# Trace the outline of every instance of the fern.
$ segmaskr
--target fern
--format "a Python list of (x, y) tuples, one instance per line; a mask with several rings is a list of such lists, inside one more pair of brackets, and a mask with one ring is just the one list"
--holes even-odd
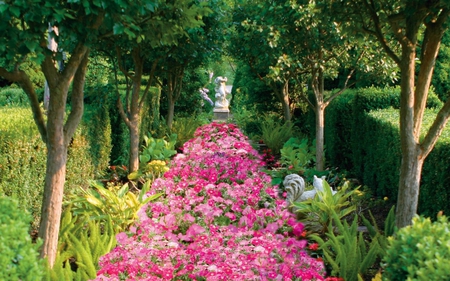
[(279, 155), (282, 148), (285, 142), (286, 142), (294, 135), (296, 131), (293, 123), (291, 122), (282, 123), (273, 119), (273, 118), (268, 115), (267, 114), (261, 125), (262, 138), (264, 142), (274, 155)]
[(334, 209), (331, 214), (336, 229), (333, 229), (331, 221), (326, 235), (328, 239), (326, 241), (319, 236), (315, 235), (310, 236), (319, 243), (320, 247), (324, 254), (325, 260), (332, 268), (332, 275), (338, 275), (348, 281), (361, 281), (364, 273), (374, 264), (378, 257), (382, 255), (384, 251), (378, 243), (380, 234), (376, 234), (370, 243), (366, 242), (362, 233), (358, 231), (357, 226), (358, 217), (356, 215), (351, 225), (345, 221), (342, 223), (339, 216)]
[[(53, 268), (47, 270), (44, 280), (49, 281), (65, 280), (70, 281), (84, 281), (92, 279), (96, 277), (98, 261), (101, 256), (112, 250), (116, 243), (115, 237), (116, 233), (110, 216), (106, 216), (106, 219), (102, 222), (91, 220), (86, 216), (73, 216), (70, 207), (65, 210), (62, 219), (62, 224), (58, 249), (59, 251)], [(71, 261), (75, 261), (77, 266), (76, 270), (71, 269)]]

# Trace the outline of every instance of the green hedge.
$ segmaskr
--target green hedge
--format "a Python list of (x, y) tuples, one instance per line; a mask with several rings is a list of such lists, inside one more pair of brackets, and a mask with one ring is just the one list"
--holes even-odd
[(9, 87), (9, 88), (0, 89), (0, 106), (29, 106), (29, 101), (27, 96), (24, 91), (20, 88), (13, 88)]
[[(375, 88), (349, 90), (331, 103), (326, 114), (325, 139), (327, 158), (332, 165), (348, 171), (371, 189), (377, 197), (387, 197), (395, 203), (397, 197), (401, 155), (399, 132), (399, 112), (398, 107), (399, 89), (395, 88), (383, 90)], [(419, 202), (419, 213), (428, 216), (434, 216), (439, 210), (450, 211), (450, 207), (447, 203), (450, 199), (450, 193), (447, 189), (446, 185), (450, 177), (450, 165), (448, 161), (450, 154), (450, 129), (446, 129), (441, 136), (436, 146), (425, 161), (422, 174)], [(433, 92), (428, 99), (426, 112), (424, 118), (423, 133), (430, 126), (436, 115), (436, 108), (443, 105)]]
[(20, 202), (20, 207), (16, 200), (12, 200), (0, 195), (0, 280), (9, 280), (38, 281), (42, 280), (44, 268), (44, 261), (39, 259), (38, 250), (39, 244), (33, 244), (29, 231), (31, 217), (28, 212), (23, 210), (23, 202)]
[[(0, 111), (0, 194), (16, 198), (32, 214), (33, 218), (32, 226), (35, 230), (38, 227), (41, 209), (42, 195), (45, 175), (46, 155), (46, 146), (42, 141), (32, 118), (31, 110), (27, 108), (2, 107)], [(79, 129), (70, 146), (67, 166), (66, 183), (66, 191), (81, 185), (87, 185), (87, 181), (93, 178), (95, 168), (92, 162), (88, 142)]]

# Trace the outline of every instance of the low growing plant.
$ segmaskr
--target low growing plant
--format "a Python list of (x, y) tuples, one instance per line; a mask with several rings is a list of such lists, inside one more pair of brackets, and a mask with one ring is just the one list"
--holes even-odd
[(199, 120), (194, 116), (190, 117), (179, 117), (175, 119), (172, 125), (171, 130), (172, 133), (177, 135), (177, 139), (175, 145), (175, 149), (179, 150), (184, 144), (184, 143), (193, 138), (195, 132), (197, 128), (201, 125), (203, 125), (201, 120)]
[(318, 242), (325, 258), (325, 262), (331, 266), (332, 270), (331, 275), (341, 277), (347, 281), (363, 281), (363, 275), (376, 261), (384, 252), (379, 243), (378, 234), (369, 242), (365, 240), (362, 232), (358, 231), (358, 216), (354, 217), (353, 221), (350, 226), (345, 220), (341, 221), (340, 215), (332, 209), (331, 216), (334, 223), (334, 227), (330, 221), (330, 225), (326, 234), (327, 240), (317, 235), (311, 235), (311, 238)]
[(261, 137), (264, 142), (274, 155), (279, 155), (280, 151), (283, 146), (290, 138), (294, 136), (296, 132), (296, 128), (293, 122), (283, 122), (275, 120), (272, 116), (266, 115), (261, 124)]
[(184, 145), (182, 154), (178, 154), (171, 162), (170, 169), (164, 176), (155, 180), (149, 194), (165, 192), (164, 199), (150, 202), (139, 212), (139, 220), (126, 232), (117, 235), (118, 245), (111, 252), (101, 258), (99, 271), (96, 280), (291, 280), (323, 280), (324, 269), (322, 261), (308, 255), (306, 251), (307, 241), (299, 238), (304, 226), (287, 210), (287, 203), (277, 196), (277, 187), (271, 186), (269, 176), (260, 171), (262, 162), (260, 156), (234, 124), (213, 123), (198, 128), (193, 138)]
[(58, 252), (54, 266), (47, 269), (46, 274), (43, 280), (48, 281), (57, 281), (61, 280), (70, 281), (83, 281), (95, 278), (98, 265), (99, 258), (113, 249), (116, 244), (115, 236), (117, 234), (111, 218), (108, 214), (103, 221), (92, 220), (87, 216), (73, 216), (70, 206), (65, 209), (62, 217), (60, 234), (59, 235)]
[(144, 183), (142, 190), (137, 195), (129, 190), (129, 185), (125, 184), (121, 186), (110, 185), (109, 187), (105, 187), (100, 183), (95, 181), (91, 181), (91, 188), (87, 189), (80, 188), (81, 196), (75, 195), (69, 202), (72, 206), (72, 211), (74, 215), (85, 215), (94, 220), (101, 221), (105, 221), (110, 216), (116, 232), (124, 231), (128, 229), (131, 224), (137, 219), (137, 214), (141, 207), (147, 203), (158, 198), (162, 194), (156, 194), (146, 197), (145, 194), (150, 188), (150, 182)]
[(392, 281), (401, 280), (447, 280), (450, 272), (450, 234), (448, 217), (440, 215), (434, 223), (430, 218), (419, 216), (413, 218), (412, 225), (399, 229), (395, 235), (389, 238), (389, 245), (383, 261), (385, 263), (384, 267), (383, 280), (388, 280)]
[(1, 196), (0, 201), (0, 280), (12, 280), (35, 281), (41, 281), (44, 265), (43, 260), (39, 259), (38, 249), (41, 243), (33, 244), (31, 237), (28, 232), (30, 227), (31, 217), (26, 211), (20, 209), (17, 202), (7, 197)]
[(323, 179), (323, 191), (317, 191), (316, 196), (312, 199), (300, 202), (294, 202), (293, 207), (301, 221), (305, 224), (305, 228), (310, 232), (322, 234), (327, 233), (332, 222), (332, 215), (335, 213), (338, 217), (341, 220), (356, 210), (356, 206), (349, 200), (358, 188), (351, 190), (349, 182), (345, 182), (334, 195), (329, 184)]
[(300, 139), (295, 137), (290, 137), (280, 150), (280, 158), (278, 167), (264, 171), (271, 176), (273, 185), (281, 185), (285, 177), (290, 174), (298, 174), (306, 178), (307, 181), (311, 180), (314, 175), (322, 176), (328, 174), (328, 171), (323, 172), (319, 172), (314, 169), (315, 159), (315, 144), (314, 142), (310, 145), (307, 138)]
[(146, 182), (152, 182), (157, 178), (161, 176), (169, 169), (167, 163), (170, 159), (173, 156), (178, 153), (175, 149), (175, 145), (177, 140), (177, 134), (171, 134), (168, 141), (163, 138), (144, 137), (144, 143), (143, 149), (139, 157), (140, 163), (139, 170), (129, 174), (127, 179), (134, 181), (138, 181), (138, 183), (143, 184)]

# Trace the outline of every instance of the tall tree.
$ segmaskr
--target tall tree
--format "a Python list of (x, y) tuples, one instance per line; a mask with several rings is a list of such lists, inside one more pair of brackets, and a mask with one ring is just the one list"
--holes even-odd
[[(202, 18), (210, 12), (207, 2), (188, 0), (178, 0), (174, 1), (160, 0), (152, 5), (144, 5), (138, 1), (128, 6), (125, 15), (134, 14), (133, 16), (125, 16), (115, 23), (113, 36), (104, 39), (104, 46), (115, 49), (119, 68), (129, 82), (125, 97), (121, 98), (118, 91), (118, 106), (120, 114), (129, 129), (130, 137), (130, 146), (129, 171), (133, 172), (139, 169), (139, 142), (140, 112), (151, 86), (155, 84), (155, 77), (158, 64), (170, 54), (165, 50), (170, 50), (182, 40), (187, 40), (188, 36), (187, 29), (196, 28), (203, 25)], [(144, 74), (148, 74), (149, 78), (145, 90), (141, 89)]]
[(411, 224), (413, 217), (417, 212), (421, 173), (424, 161), (434, 147), (450, 116), (450, 99), (445, 103), (438, 113), (432, 125), (425, 133), (423, 138), (421, 133), (423, 116), (436, 61), (443, 35), (450, 22), (450, 2), (446, 0), (434, 0), (430, 1), (414, 0), (389, 0), (384, 1), (366, 0), (354, 0), (348, 1), (340, 0), (338, 1), (330, 1), (331, 8), (341, 15), (348, 23), (353, 32), (364, 32), (379, 41), (384, 51), (400, 68), (400, 83), (401, 87), (400, 108), (400, 134), (402, 157), (401, 163), (396, 217), (397, 227), (403, 227)]
[[(212, 60), (220, 58), (223, 51), (223, 46), (226, 42), (223, 30), (226, 30), (228, 22), (224, 17), (227, 7), (222, 1), (217, 0), (213, 1), (209, 1), (212, 12), (203, 18), (204, 25), (194, 28), (190, 28), (186, 31), (189, 35), (179, 40), (177, 45), (166, 49), (167, 56), (161, 60), (159, 76), (163, 78), (161, 82), (161, 86), (167, 97), (168, 107), (168, 111), (166, 121), (169, 128), (171, 128), (175, 112), (175, 103), (180, 99), (183, 88), (183, 83), (189, 81), (185, 81), (185, 72), (188, 70), (192, 71), (196, 68), (205, 66)], [(195, 91), (192, 95), (198, 95)]]
[[(41, 256), (48, 258), (49, 264), (53, 266), (56, 254), (61, 212), (65, 177), (68, 146), (80, 121), (83, 111), (83, 95), (84, 81), (88, 60), (89, 49), (88, 45), (95, 36), (96, 32), (103, 21), (105, 14), (104, 10), (94, 3), (86, 1), (84, 5), (77, 3), (38, 1), (29, 2), (17, 1), (9, 1), (0, 3), (0, 16), (3, 20), (0, 24), (0, 50), (1, 56), (6, 58), (7, 64), (0, 67), (0, 75), (20, 85), (29, 97), (34, 119), (41, 136), (47, 147), (47, 159), (44, 192), (39, 237), (43, 239), (43, 245), (41, 249)], [(30, 59), (34, 60), (39, 63), (48, 83), (50, 94), (49, 104), (46, 119), (39, 103), (35, 89), (28, 76), (21, 68), (21, 64)], [(47, 49), (47, 31), (49, 22), (63, 31), (58, 35), (53, 33), (55, 40), (71, 54), (64, 70), (59, 72), (55, 65), (55, 61), (62, 57), (61, 53)], [(66, 108), (69, 89), (72, 84), (71, 109), (66, 119)]]
[[(251, 12), (252, 17), (247, 16), (238, 30), (246, 33), (238, 36), (241, 42), (246, 42), (244, 49), (239, 49), (240, 57), (246, 56), (248, 63), (253, 64), (260, 58), (255, 58), (256, 51), (250, 47), (247, 33), (251, 32), (251, 36), (258, 36), (261, 43), (257, 49), (265, 54), (259, 66), (265, 75), (264, 79), (273, 89), (284, 105), (283, 110), (286, 119), (300, 98), (308, 103), (316, 115), (316, 169), (320, 171), (324, 170), (324, 137), (325, 109), (335, 98), (356, 82), (354, 78), (355, 71), (363, 72), (362, 66), (364, 62), (369, 63), (368, 57), (375, 53), (373, 46), (358, 40), (352, 34), (344, 33), (343, 27), (336, 23), (333, 12), (325, 9), (321, 1), (303, 0), (280, 0), (246, 6)], [(345, 79), (338, 89), (331, 94), (327, 93), (325, 86), (325, 79), (336, 79), (341, 71), (345, 71)], [(313, 92), (314, 100), (310, 100), (307, 93), (307, 87)], [(378, 63), (371, 63), (372, 67), (377, 67)], [(264, 59), (269, 56), (268, 60)]]

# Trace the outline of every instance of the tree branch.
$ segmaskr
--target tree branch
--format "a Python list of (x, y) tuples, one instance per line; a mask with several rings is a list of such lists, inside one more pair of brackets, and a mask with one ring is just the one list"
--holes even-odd
[(23, 71), (19, 70), (15, 70), (11, 72), (7, 71), (4, 67), (0, 67), (0, 75), (9, 81), (18, 83), (22, 88), (29, 98), (34, 120), (37, 126), (42, 139), (46, 144), (47, 140), (47, 131), (45, 123), (44, 116), (42, 111), (34, 88), (32, 83), (27, 74)]
[(89, 58), (89, 50), (88, 50), (81, 61), (75, 74), (71, 98), (71, 111), (66, 122), (64, 126), (64, 137), (65, 145), (68, 146), (71, 140), (82, 117), (84, 108), (84, 100), (83, 102), (84, 94), (84, 88), (87, 69)]
[(421, 151), (421, 155), (423, 158), (427, 157), (434, 147), (438, 139), (444, 130), (450, 116), (450, 100), (448, 100), (441, 109), (438, 113), (432, 125), (428, 131), (425, 137), (420, 145)]

